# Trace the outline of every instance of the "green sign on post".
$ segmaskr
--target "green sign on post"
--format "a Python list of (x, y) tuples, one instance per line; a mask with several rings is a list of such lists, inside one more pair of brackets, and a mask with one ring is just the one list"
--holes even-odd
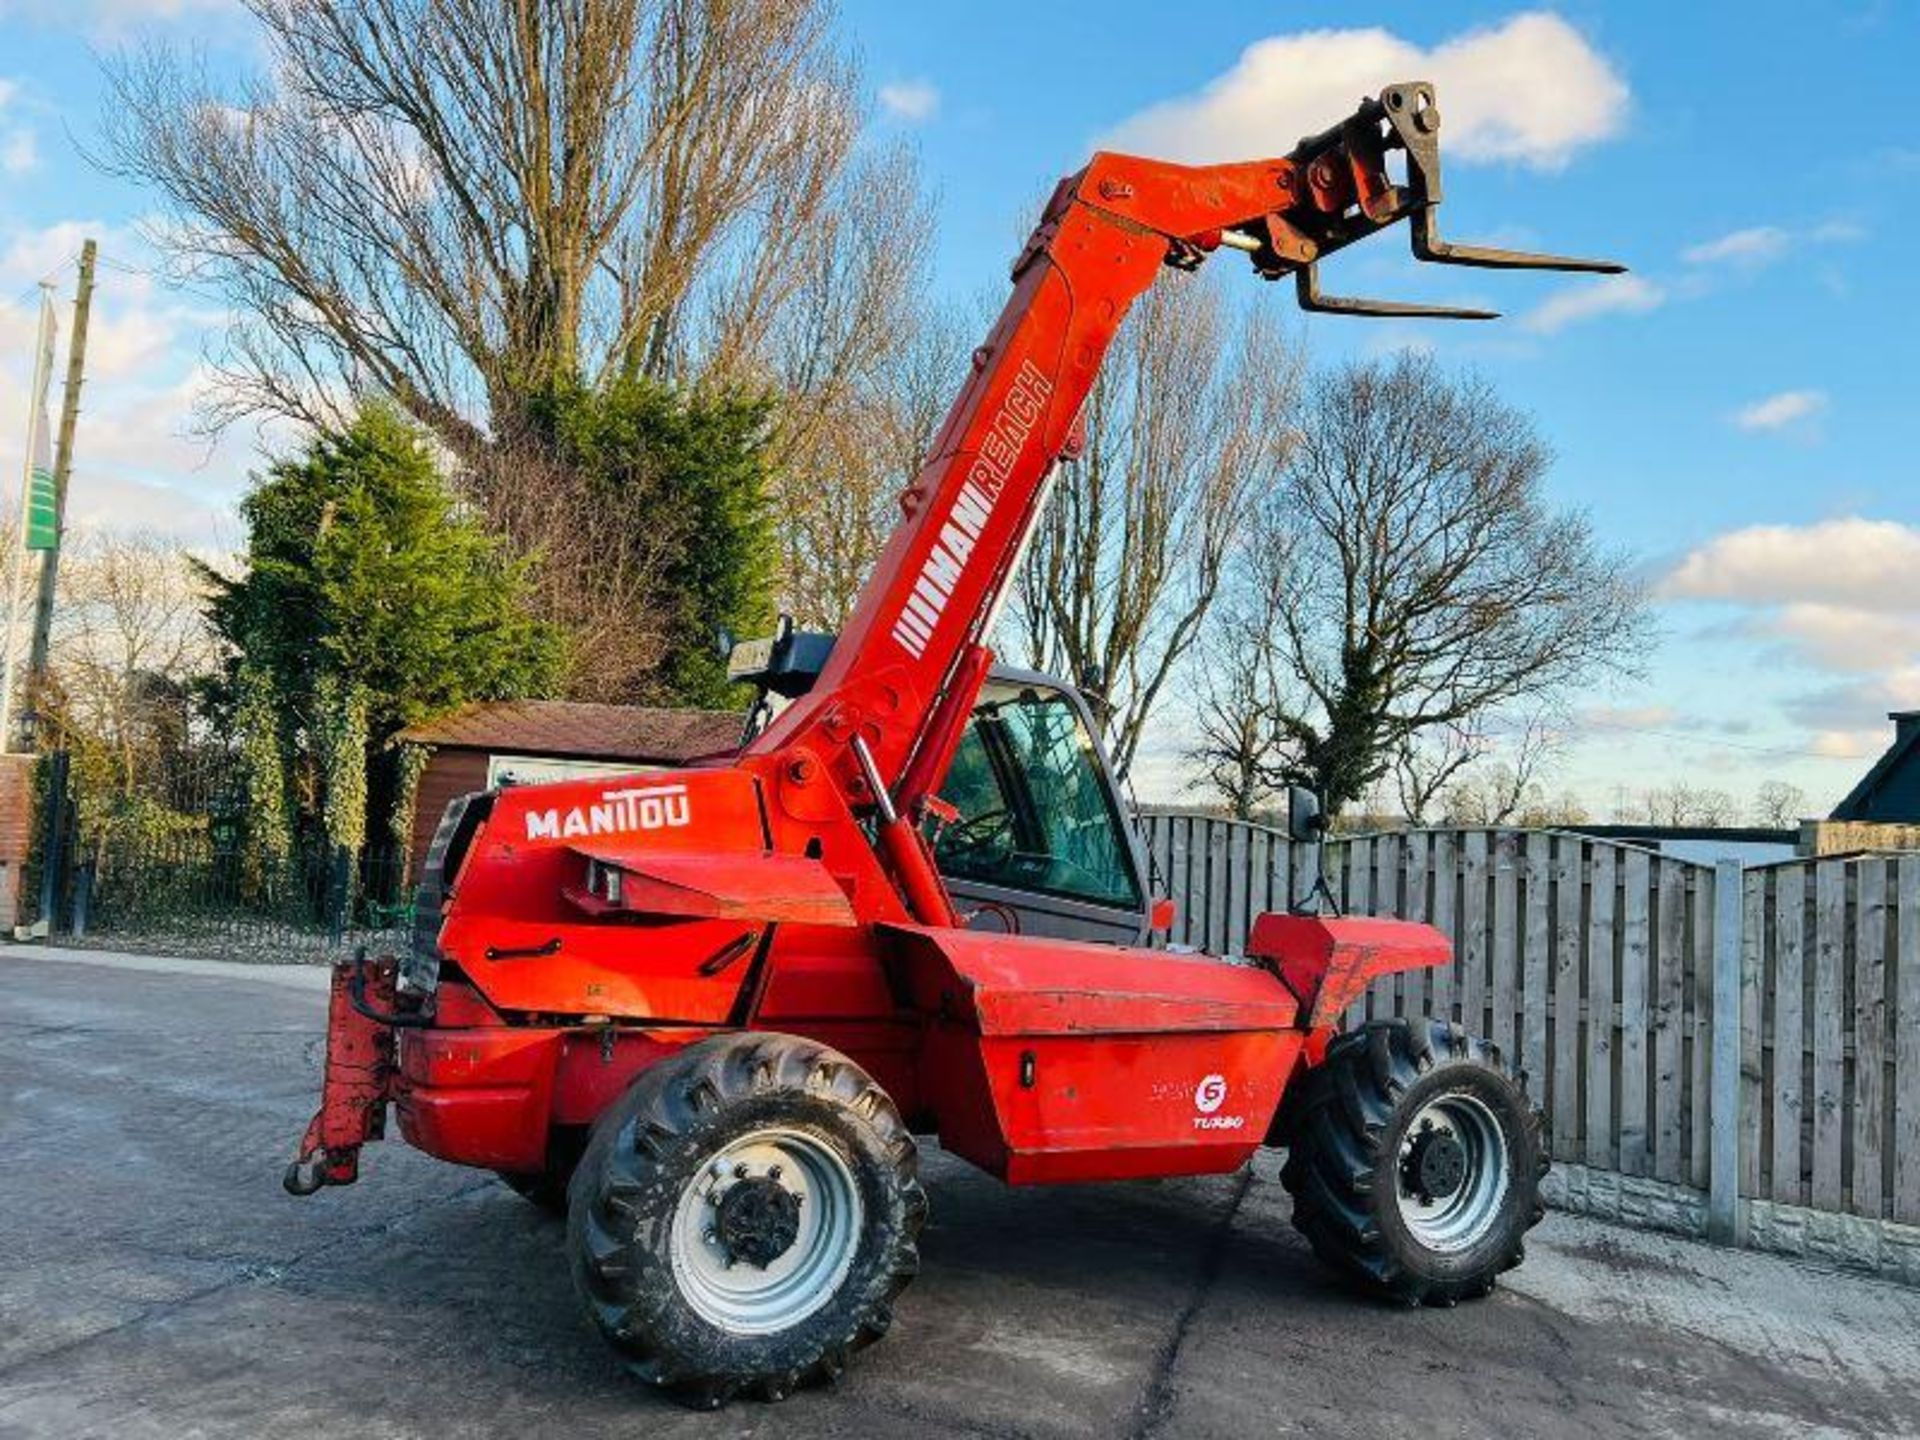
[(51, 471), (41, 466), (34, 466), (31, 472), (26, 506), (25, 548), (30, 551), (52, 551), (57, 549), (59, 537), (56, 481)]

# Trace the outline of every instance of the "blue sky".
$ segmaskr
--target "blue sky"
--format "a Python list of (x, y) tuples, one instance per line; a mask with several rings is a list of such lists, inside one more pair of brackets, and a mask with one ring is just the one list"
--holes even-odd
[[(1395, 235), (1330, 262), (1329, 289), (1491, 303), (1512, 318), (1486, 328), (1296, 317), (1294, 331), (1317, 360), (1417, 344), (1482, 371), (1535, 418), (1560, 457), (1550, 482), (1557, 499), (1587, 510), (1604, 541), (1632, 552), (1660, 596), (1661, 637), (1642, 682), (1584, 697), (1552, 783), (1574, 787), (1603, 815), (1614, 790), (1684, 782), (1748, 796), (1767, 778), (1800, 784), (1817, 810), (1831, 805), (1883, 744), (1887, 708), (1920, 705), (1920, 426), (1912, 393), (1920, 342), (1920, 277), (1906, 260), (1920, 225), (1920, 134), (1898, 123), (1920, 37), (1920, 9), (1891, 3), (1585, 4), (1538, 12), (1500, 5), (1019, 4), (980, 0), (961, 7), (844, 0), (844, 26), (877, 90), (874, 130), (912, 138), (935, 193), (937, 284), (957, 297), (999, 293), (1023, 209), (1102, 142), (1195, 159), (1278, 153), (1390, 79), (1434, 78), (1447, 119), (1448, 229), (1455, 237), (1612, 255), (1634, 267), (1631, 281), (1598, 288), (1571, 278), (1414, 269)], [(220, 314), (154, 283), (134, 228), (153, 202), (78, 158), (100, 121), (96, 53), (145, 31), (246, 55), (246, 23), (222, 0), (0, 0), (0, 343), (0, 474), (16, 474), (31, 282), (54, 271), (68, 288), (80, 234), (98, 233), (105, 250), (94, 372), (73, 501), (79, 519), (235, 537), (229, 510), (255, 452), (250, 434), (212, 446), (185, 433)], [(1172, 716), (1142, 779), (1149, 794), (1178, 786)]]

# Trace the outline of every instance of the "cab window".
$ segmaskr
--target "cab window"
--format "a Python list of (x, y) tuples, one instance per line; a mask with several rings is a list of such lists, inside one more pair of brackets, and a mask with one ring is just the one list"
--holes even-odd
[(947, 877), (1137, 909), (1141, 897), (1117, 812), (1080, 712), (1062, 694), (1037, 689), (990, 686), (961, 739), (941, 793), (959, 816), (942, 831), (934, 849), (939, 869)]

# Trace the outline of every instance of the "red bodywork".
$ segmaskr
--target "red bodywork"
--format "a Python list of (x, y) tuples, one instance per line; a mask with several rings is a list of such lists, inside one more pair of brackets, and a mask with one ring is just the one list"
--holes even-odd
[(438, 989), (403, 1029), (370, 1020), (398, 1002), (371, 965), (362, 1007), (337, 982), (325, 1101), (304, 1160), (321, 1182), (351, 1180), (356, 1146), (378, 1130), (373, 1088), (395, 1101), (402, 1133), (417, 1147), (456, 1162), (522, 1172), (542, 1169), (558, 1127), (586, 1126), (648, 1064), (719, 1029), (750, 1028), (802, 1034), (837, 1047), (869, 1070), (910, 1119), (974, 1162), (1016, 1184), (1230, 1171), (1268, 1136), (1284, 1089), (1370, 975), (1446, 960), (1446, 941), (1425, 926), (1268, 915), (1255, 927), (1251, 963), (961, 930), (918, 827), (988, 670), (984, 638), (1116, 327), (1165, 263), (1190, 267), (1228, 238), (1271, 278), (1408, 214), (1385, 174), (1377, 114), (1274, 160), (1196, 169), (1105, 153), (1060, 185), (1013, 271), (1014, 289), (921, 473), (901, 498), (903, 518), (815, 685), (740, 752), (679, 772), (503, 790), (447, 881)]

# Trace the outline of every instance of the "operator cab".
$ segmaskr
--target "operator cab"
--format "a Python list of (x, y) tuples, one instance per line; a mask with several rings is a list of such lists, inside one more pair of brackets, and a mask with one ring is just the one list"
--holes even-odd
[[(1144, 942), (1149, 926), (1145, 856), (1083, 698), (1071, 685), (1043, 674), (995, 664), (958, 745), (939, 795), (957, 816), (930, 834), (935, 861), (957, 908), (973, 929), (1123, 944)], [(729, 676), (761, 692), (749, 718), (748, 736), (758, 732), (790, 701), (805, 693), (831, 653), (834, 636), (794, 630), (785, 621), (775, 637), (734, 644), (729, 654)]]

